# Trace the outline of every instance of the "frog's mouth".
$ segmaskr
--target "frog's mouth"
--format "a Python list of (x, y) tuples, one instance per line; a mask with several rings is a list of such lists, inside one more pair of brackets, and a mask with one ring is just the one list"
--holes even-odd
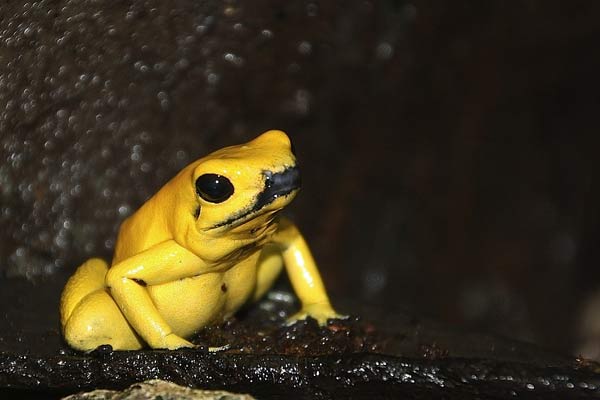
[(264, 190), (257, 195), (254, 203), (250, 208), (230, 217), (226, 220), (215, 225), (211, 229), (219, 228), (225, 226), (235, 225), (238, 222), (244, 222), (252, 215), (256, 213), (279, 198), (287, 196), (299, 189), (301, 185), (300, 169), (296, 166), (286, 168), (280, 172), (274, 173), (271, 171), (263, 171), (265, 186)]

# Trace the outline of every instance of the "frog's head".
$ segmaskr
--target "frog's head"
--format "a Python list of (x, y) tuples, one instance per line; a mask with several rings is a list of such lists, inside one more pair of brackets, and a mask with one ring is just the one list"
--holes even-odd
[[(185, 240), (190, 248), (200, 248), (206, 252), (206, 240), (214, 240), (217, 247), (242, 246), (259, 241), (273, 231), (272, 223), (276, 213), (292, 201), (300, 187), (300, 176), (288, 136), (284, 132), (272, 130), (262, 134), (250, 142), (240, 145), (223, 148), (189, 165), (194, 193), (194, 202), (187, 211), (194, 222), (195, 234), (187, 232)], [(195, 243), (202, 236), (203, 246)]]

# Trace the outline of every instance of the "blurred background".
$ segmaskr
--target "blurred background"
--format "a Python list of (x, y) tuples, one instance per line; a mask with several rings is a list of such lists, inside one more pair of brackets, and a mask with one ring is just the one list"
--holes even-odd
[(110, 259), (119, 223), (133, 212), (183, 166), (212, 150), (248, 140), (267, 129), (285, 129), (294, 140), (303, 173), (304, 189), (288, 212), (306, 234), (334, 300), (347, 298), (391, 311), (403, 309), (469, 330), (481, 330), (535, 343), (561, 352), (599, 357), (600, 330), (599, 205), (598, 164), (600, 100), (600, 3), (529, 0), (516, 3), (500, 1), (256, 1), (251, 4), (239, 1), (46, 1), (2, 4), (0, 18), (0, 267), (2, 279), (26, 278), (40, 283), (55, 275), (66, 276), (91, 255)]

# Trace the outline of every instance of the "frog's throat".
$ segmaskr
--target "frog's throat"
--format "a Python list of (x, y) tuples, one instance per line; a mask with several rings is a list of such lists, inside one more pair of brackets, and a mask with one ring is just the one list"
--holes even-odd
[(265, 189), (257, 195), (253, 204), (249, 208), (238, 213), (232, 216), (226, 220), (218, 223), (209, 228), (209, 230), (215, 229), (227, 226), (236, 225), (236, 222), (245, 222), (250, 219), (249, 216), (256, 213), (279, 198), (287, 196), (299, 190), (301, 183), (299, 168), (297, 166), (289, 167), (278, 173), (274, 173), (270, 171), (262, 171), (265, 178)]

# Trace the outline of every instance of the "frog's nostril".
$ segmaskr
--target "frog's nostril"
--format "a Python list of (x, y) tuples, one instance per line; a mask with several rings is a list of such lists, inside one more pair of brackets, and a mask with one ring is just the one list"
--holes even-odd
[(270, 188), (273, 184), (273, 173), (270, 171), (264, 171), (263, 174), (265, 177), (265, 186), (266, 188)]

